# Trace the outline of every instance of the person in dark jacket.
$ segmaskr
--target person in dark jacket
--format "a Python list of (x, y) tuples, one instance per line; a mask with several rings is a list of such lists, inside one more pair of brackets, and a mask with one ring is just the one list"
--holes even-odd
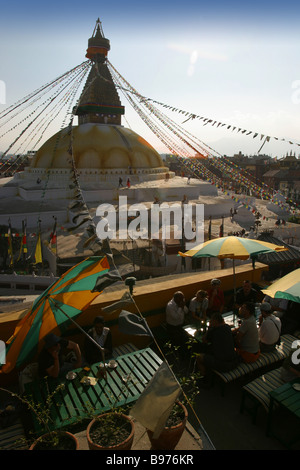
[[(105, 322), (103, 316), (97, 316), (94, 320), (93, 327), (88, 331), (88, 335), (95, 340), (102, 349), (104, 353), (104, 357), (108, 358), (112, 356), (112, 337), (110, 329), (107, 327), (105, 327)], [(84, 344), (84, 356), (86, 361), (90, 364), (102, 361), (103, 359), (101, 349), (96, 346), (87, 336)]]
[(232, 369), (237, 366), (239, 359), (235, 351), (234, 339), (231, 330), (230, 326), (225, 323), (223, 316), (219, 313), (214, 313), (211, 319), (209, 328), (202, 341), (208, 345), (205, 353), (199, 355), (197, 359), (197, 363), (199, 370), (204, 377), (208, 375), (212, 370), (227, 371)]
[[(44, 340), (45, 344), (38, 357), (38, 371), (41, 378), (46, 376), (54, 378), (63, 376), (68, 372), (81, 366), (82, 361), (80, 348), (78, 344), (72, 341), (56, 336), (55, 334), (49, 333)], [(64, 356), (65, 349), (67, 349), (74, 353), (73, 358), (75, 360), (67, 361)]]
[(257, 302), (257, 298), (258, 292), (252, 287), (252, 283), (248, 280), (244, 280), (242, 288), (241, 288), (237, 290), (236, 299), (236, 307), (240, 307), (246, 302), (250, 302), (255, 303)]

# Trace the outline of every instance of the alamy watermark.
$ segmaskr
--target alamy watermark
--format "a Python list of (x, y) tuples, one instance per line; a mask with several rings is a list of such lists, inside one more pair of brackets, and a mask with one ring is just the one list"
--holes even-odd
[(204, 205), (200, 204), (160, 203), (152, 203), (149, 209), (143, 203), (127, 204), (127, 196), (120, 196), (117, 207), (111, 204), (101, 204), (96, 211), (96, 216), (101, 218), (96, 226), (96, 230), (97, 234), (100, 239), (108, 238), (111, 240), (125, 240), (129, 237), (134, 240), (139, 239), (159, 239), (163, 241), (172, 238), (180, 240), (185, 240), (187, 250), (204, 241)]
[(4, 81), (0, 80), (0, 104), (6, 104), (6, 85)]
[(0, 366), (6, 364), (6, 346), (4, 341), (0, 340)]
[(294, 80), (292, 83), (292, 89), (296, 90), (292, 93), (292, 102), (295, 104), (299, 104), (300, 102), (300, 80)]
[(292, 350), (294, 349), (296, 350), (292, 353), (291, 360), (293, 364), (298, 365), (300, 364), (300, 340), (294, 340), (292, 344)]

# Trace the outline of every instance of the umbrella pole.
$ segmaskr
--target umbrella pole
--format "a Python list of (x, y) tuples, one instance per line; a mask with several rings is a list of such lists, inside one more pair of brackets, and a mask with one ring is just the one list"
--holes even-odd
[(236, 298), (236, 282), (235, 265), (235, 261), (233, 257), (233, 272), (234, 288), (234, 295), (233, 312), (233, 324), (235, 321), (235, 314)]
[(85, 331), (82, 327), (65, 312), (61, 309), (59, 305), (54, 301), (55, 305), (69, 320), (73, 322), (78, 329), (87, 337), (94, 343), (94, 345), (98, 347), (98, 349), (100, 349), (102, 356), (103, 363), (104, 361), (105, 363), (104, 351), (102, 347)]

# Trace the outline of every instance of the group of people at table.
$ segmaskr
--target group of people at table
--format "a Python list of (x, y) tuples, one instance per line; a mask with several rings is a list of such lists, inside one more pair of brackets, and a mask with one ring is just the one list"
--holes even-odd
[[(245, 280), (242, 287), (237, 291), (235, 307), (238, 311), (239, 323), (236, 327), (226, 323), (223, 314), (225, 304), (224, 295), (219, 279), (213, 279), (209, 291), (198, 290), (187, 306), (184, 295), (181, 291), (176, 292), (168, 303), (166, 309), (166, 320), (168, 333), (172, 344), (178, 345), (180, 354), (184, 357), (188, 354), (186, 347), (187, 336), (183, 328), (187, 321), (202, 327), (203, 332), (197, 356), (197, 364), (203, 378), (207, 378), (212, 370), (227, 371), (234, 369), (241, 361), (248, 363), (256, 361), (262, 353), (272, 351), (280, 341), (282, 326), (288, 307), (288, 301), (281, 299), (275, 299), (265, 296), (260, 304), (257, 303), (258, 292), (253, 288), (250, 281)], [(45, 337), (45, 344), (38, 359), (40, 377), (63, 377), (71, 370), (101, 361), (112, 357), (112, 337), (110, 329), (106, 325), (103, 317), (97, 316), (92, 327), (88, 332), (89, 338), (85, 337), (83, 355), (78, 344), (59, 337), (51, 333)], [(300, 375), (300, 365), (294, 365), (289, 357), (283, 365), (282, 376), (290, 380)], [(260, 314), (257, 320), (256, 305), (259, 305)], [(72, 354), (65, 355), (66, 349)]]
[[(183, 292), (177, 291), (168, 303), (166, 309), (166, 322), (171, 342), (179, 346), (183, 356), (187, 353), (185, 346), (187, 339), (183, 326), (188, 322), (197, 326), (201, 325), (202, 337), (198, 344), (197, 365), (204, 380), (208, 378), (212, 370), (216, 370), (224, 372), (234, 369), (241, 362), (251, 363), (256, 361), (262, 353), (273, 351), (280, 342), (283, 318), (288, 308), (288, 301), (284, 299), (275, 299), (265, 296), (261, 303), (257, 303), (258, 291), (253, 288), (250, 281), (245, 280), (242, 287), (237, 292), (234, 306), (238, 315), (238, 326), (226, 324), (223, 314), (225, 303), (220, 279), (212, 279), (209, 291), (198, 290), (187, 307)], [(292, 363), (290, 357), (283, 363), (282, 378), (290, 379), (300, 375), (300, 367)], [(260, 311), (257, 319), (257, 305)], [(206, 329), (207, 321), (209, 321), (207, 331)]]

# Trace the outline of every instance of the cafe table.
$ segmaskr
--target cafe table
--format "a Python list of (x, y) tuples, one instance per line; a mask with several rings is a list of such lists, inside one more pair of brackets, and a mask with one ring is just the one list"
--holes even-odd
[[(203, 322), (195, 320), (193, 323), (189, 324), (183, 326), (183, 329), (188, 336), (188, 337), (193, 338), (200, 343), (202, 343), (202, 339), (204, 335), (204, 327)], [(230, 312), (227, 312), (222, 315), (226, 324), (230, 325), (233, 329), (233, 327), (237, 327), (239, 326), (238, 319), (231, 310)], [(209, 326), (209, 319), (207, 319), (206, 324), (206, 332)]]
[(289, 426), (289, 421), (286, 416), (289, 416), (285, 413), (285, 421), (278, 427), (282, 428), (283, 423), (285, 430), (285, 437), (280, 436), (275, 430), (274, 421), (275, 408), (281, 408), (284, 412), (289, 412), (298, 421), (300, 417), (300, 379), (298, 378), (290, 382), (288, 382), (269, 392), (270, 398), (270, 403), (269, 407), (266, 432), (267, 436), (272, 436), (276, 438), (287, 447), (289, 447), (300, 439), (300, 428), (297, 422), (296, 433), (288, 443), (287, 438), (287, 433)]
[[(80, 368), (73, 371), (77, 375), (70, 381), (67, 376), (62, 378), (37, 380), (26, 384), (25, 389), (26, 396), (31, 398), (36, 406), (46, 407), (49, 394), (52, 395), (50, 411), (51, 415), (48, 425), (50, 430), (59, 429), (78, 422), (83, 419), (97, 415), (117, 407), (121, 407), (137, 400), (160, 366), (162, 361), (150, 347), (119, 356), (115, 359), (116, 367), (109, 367), (106, 363), (106, 376), (100, 377), (98, 373), (100, 363), (93, 364), (90, 368)], [(38, 421), (33, 413), (34, 428), (37, 434), (48, 432)]]
[(184, 331), (188, 336), (193, 338), (199, 342), (202, 342), (202, 338), (204, 334), (203, 327), (201, 331), (200, 323), (195, 323), (182, 326)]

